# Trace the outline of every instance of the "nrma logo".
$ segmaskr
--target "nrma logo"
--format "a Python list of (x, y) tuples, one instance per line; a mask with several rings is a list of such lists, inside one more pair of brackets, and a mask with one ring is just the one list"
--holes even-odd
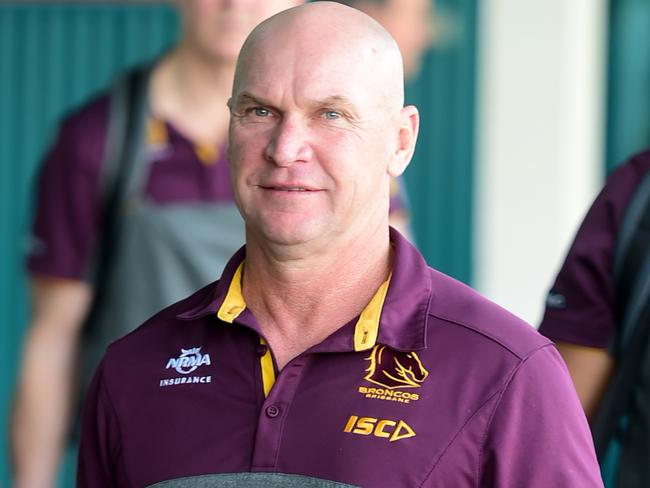
[(209, 354), (201, 354), (199, 347), (188, 349), (181, 349), (181, 355), (177, 358), (170, 358), (165, 369), (174, 369), (179, 373), (184, 374), (188, 374), (194, 371), (199, 367), (203, 365), (210, 365), (211, 363)]

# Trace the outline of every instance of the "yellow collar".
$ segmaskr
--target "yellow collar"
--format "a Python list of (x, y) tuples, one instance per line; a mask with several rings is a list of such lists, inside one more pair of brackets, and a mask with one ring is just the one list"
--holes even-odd
[[(376, 344), (378, 333), (381, 314), (388, 289), (391, 277), (390, 275), (387, 280), (380, 286), (370, 301), (362, 311), (355, 326), (354, 339), (354, 351), (362, 351), (370, 349)], [(236, 318), (245, 310), (246, 304), (242, 292), (241, 282), (242, 278), (244, 261), (242, 261), (235, 272), (230, 283), (229, 288), (223, 303), (217, 313), (218, 318), (227, 323), (233, 323)]]

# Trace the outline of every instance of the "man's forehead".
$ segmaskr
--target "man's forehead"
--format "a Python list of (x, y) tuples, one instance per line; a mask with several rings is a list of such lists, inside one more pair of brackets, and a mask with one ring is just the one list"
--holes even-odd
[(347, 57), (340, 55), (308, 53), (302, 57), (298, 50), (289, 49), (282, 52), (278, 50), (269, 50), (257, 55), (253, 53), (241, 68), (235, 88), (235, 94), (242, 92), (249, 92), (261, 97), (275, 97), (289, 94), (314, 99), (328, 99), (333, 102), (350, 103), (371, 90), (368, 84), (370, 80), (368, 69), (363, 69), (361, 60), (353, 56)]
[[(330, 97), (343, 97), (351, 101), (364, 100), (375, 94), (397, 100), (403, 99), (402, 63), (398, 48), (388, 33), (373, 20), (358, 11), (329, 2), (317, 2), (291, 10), (270, 19), (256, 28), (244, 45), (238, 62), (233, 92), (235, 98), (240, 91), (249, 91), (265, 97), (260, 91), (291, 93), (313, 99), (324, 99)], [(316, 13), (325, 15), (314, 17)], [(350, 14), (342, 17), (341, 13)]]

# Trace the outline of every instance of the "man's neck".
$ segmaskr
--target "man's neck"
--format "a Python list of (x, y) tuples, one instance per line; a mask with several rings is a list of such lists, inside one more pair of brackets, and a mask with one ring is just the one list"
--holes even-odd
[(243, 282), (243, 291), (247, 306), (257, 318), (263, 333), (273, 349), (278, 364), (281, 368), (291, 359), (310, 347), (320, 342), (346, 323), (358, 315), (369, 302), (381, 284), (388, 278), (391, 268), (390, 245), (387, 226), (364, 240), (354, 239), (336, 244), (328, 243), (328, 253), (310, 253), (309, 245), (278, 249), (271, 246), (259, 246), (255, 241), (247, 243), (247, 254)]
[(235, 65), (233, 61), (210, 59), (181, 44), (166, 56), (154, 69), (151, 88), (151, 102), (153, 114), (170, 122), (186, 136), (196, 142), (220, 142), (224, 140), (228, 122), (228, 112), (226, 103), (231, 91)]

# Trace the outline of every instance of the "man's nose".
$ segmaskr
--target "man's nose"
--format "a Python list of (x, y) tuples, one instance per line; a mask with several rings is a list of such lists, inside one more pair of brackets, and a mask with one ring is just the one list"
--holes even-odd
[(294, 120), (285, 119), (276, 127), (272, 136), (265, 150), (265, 156), (276, 165), (281, 166), (287, 166), (297, 162), (306, 162), (311, 156), (311, 150), (308, 138), (308, 129), (303, 122)]

